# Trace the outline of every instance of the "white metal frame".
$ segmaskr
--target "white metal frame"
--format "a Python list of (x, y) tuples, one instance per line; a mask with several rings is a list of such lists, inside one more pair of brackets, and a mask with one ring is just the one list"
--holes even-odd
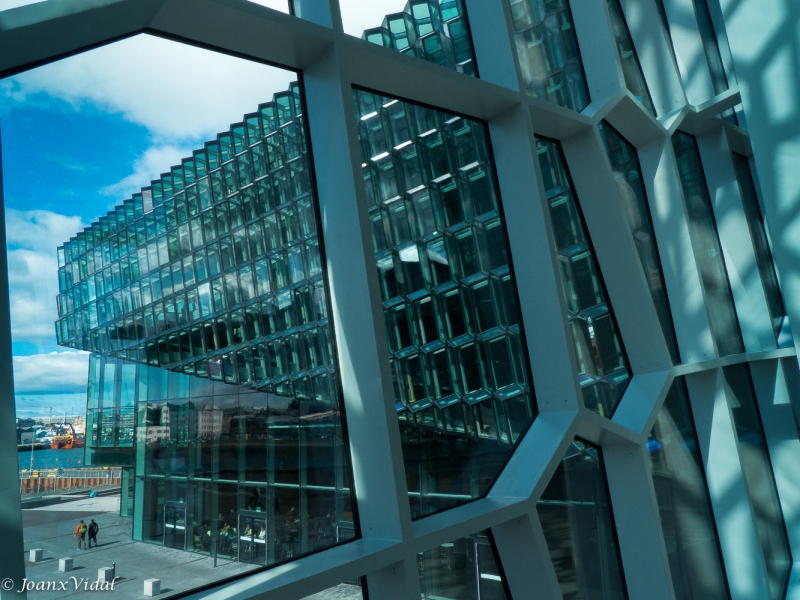
[[(295, 0), (297, 18), (242, 0), (57, 0), (0, 12), (0, 77), (144, 31), (299, 70), (303, 76), (341, 374), (362, 538), (191, 596), (195, 598), (300, 598), (355, 577), (366, 576), (371, 599), (419, 599), (416, 554), (477, 531), (491, 528), (513, 598), (562, 598), (536, 511), (536, 503), (574, 435), (602, 446), (630, 599), (675, 599), (644, 444), (674, 377), (687, 376), (710, 481), (710, 491), (734, 600), (757, 597), (740, 575), (746, 568), (763, 591), (767, 575), (757, 547), (734, 539), (737, 525), (752, 538), (752, 510), (742, 488), (732, 515), (714, 478), (723, 472), (742, 483), (720, 369), (727, 364), (750, 362), (794, 554), (800, 556), (798, 441), (789, 404), (800, 395), (796, 348), (778, 349), (769, 331), (769, 318), (760, 279), (752, 276), (755, 260), (728, 154), (730, 149), (752, 157), (749, 133), (714, 116), (742, 102), (737, 87), (714, 97), (701, 47), (692, 35), (691, 0), (665, 0), (676, 43), (677, 66), (652, 0), (621, 0), (659, 117), (650, 116), (625, 88), (611, 35), (604, 1), (571, 0), (592, 101), (581, 115), (524, 94), (516, 59), (509, 11), (505, 0), (466, 0), (481, 79), (469, 77), (345, 35), (337, 0)], [(488, 122), (540, 412), (485, 498), (411, 522), (363, 185), (351, 90), (356, 85)], [(561, 140), (635, 376), (610, 421), (583, 407), (557, 273), (533, 133)], [(697, 136), (717, 215), (726, 214), (719, 233), (729, 268), (752, 270), (747, 278), (733, 281), (734, 299), (747, 344), (747, 354), (719, 357), (712, 339), (669, 136), (678, 128)], [(683, 364), (673, 366), (623, 217), (611, 171), (595, 125), (605, 118), (639, 150)], [(0, 461), (0, 578), (24, 576), (16, 461)], [(13, 398), (5, 246), (0, 238), (0, 388), (3, 398)], [(0, 456), (13, 457), (13, 402), (0, 403)], [(786, 295), (787, 308), (800, 324), (800, 295)]]

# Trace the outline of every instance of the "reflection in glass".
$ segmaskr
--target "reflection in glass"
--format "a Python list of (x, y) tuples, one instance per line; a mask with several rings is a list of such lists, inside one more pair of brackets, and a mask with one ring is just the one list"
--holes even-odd
[(417, 558), (421, 592), (421, 599), (426, 600), (506, 600), (511, 597), (506, 590), (505, 579), (500, 569), (493, 543), (488, 531), (482, 531), (475, 534), (442, 545), (434, 549), (419, 554)]
[(677, 162), (687, 212), (690, 236), (705, 295), (705, 302), (708, 313), (710, 328), (720, 355), (740, 353), (744, 351), (740, 328), (733, 301), (730, 285), (706, 182), (697, 145), (695, 138), (678, 130), (671, 138)]
[(707, 0), (693, 0), (694, 7), (701, 38), (709, 69), (715, 94), (721, 94), (727, 90), (729, 86), (719, 49), (717, 38), (707, 3)]
[(589, 103), (589, 95), (568, 0), (556, 0), (545, 2), (534, 0), (507, 0), (512, 15), (518, 59), (520, 64), (527, 93), (537, 97), (577, 111), (583, 110)]
[(767, 232), (748, 159), (740, 154), (732, 153), (736, 176), (742, 200), (745, 215), (753, 244), (756, 261), (776, 337), (780, 333), (786, 313), (768, 238)]
[(754, 391), (749, 367), (743, 364), (723, 368), (723, 372), (727, 385), (726, 393), (737, 434), (739, 454), (766, 570), (772, 599), (785, 597), (792, 561), (784, 521)]
[(610, 417), (630, 381), (630, 371), (620, 335), (607, 296), (601, 272), (598, 267), (579, 205), (573, 191), (565, 160), (558, 142), (537, 137), (538, 155), (550, 212), (554, 242), (558, 255), (560, 278), (565, 298), (578, 368), (578, 375), (586, 407), (603, 416)]
[(524, 339), (521, 331), (516, 288), (510, 267), (505, 226), (501, 215), (484, 126), (476, 121), (360, 91), (354, 92), (373, 243), (381, 291), (413, 516), (420, 517), (483, 495), (535, 412)]
[(134, 539), (258, 565), (273, 564), (356, 536), (326, 295), (299, 87), (294, 84), (249, 115), (82, 231), (59, 248), (58, 342), (62, 345), (90, 351), (88, 408), (91, 425), (86, 460), (132, 467), (136, 478), (132, 510)]
[(387, 15), (380, 26), (364, 30), (361, 38), (384, 47), (392, 48), (406, 54), (473, 76), (477, 75), (474, 56), (467, 18), (462, 0), (410, 0), (401, 11)]
[(601, 453), (598, 447), (576, 439), (570, 446), (537, 505), (537, 509), (564, 600), (589, 600), (595, 598), (610, 600), (623, 600), (627, 598)]
[(630, 144), (604, 120), (599, 126), (600, 131), (618, 188), (623, 207), (656, 310), (663, 333), (673, 362), (680, 362), (679, 353), (670, 311), (669, 303), (649, 207), (636, 148)]
[(356, 581), (351, 583), (344, 583), (304, 598), (301, 600), (363, 600), (364, 596), (362, 583)]
[(651, 114), (655, 114), (650, 95), (634, 45), (619, 0), (608, 0), (607, 4), (618, 54), (622, 68), (625, 82), (627, 88)]
[(688, 600), (725, 600), (730, 598), (702, 462), (699, 450), (685, 383), (682, 378), (676, 378), (656, 421), (647, 445), (650, 452), (652, 475), (676, 598)]

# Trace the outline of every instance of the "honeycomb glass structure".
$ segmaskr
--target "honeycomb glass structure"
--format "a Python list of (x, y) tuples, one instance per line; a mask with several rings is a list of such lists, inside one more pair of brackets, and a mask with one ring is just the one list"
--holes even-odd
[(636, 148), (626, 140), (604, 120), (599, 127), (626, 217), (658, 316), (660, 325), (672, 359), (676, 363), (680, 362), (678, 346), (670, 310), (665, 283), (648, 201)]
[(536, 506), (564, 600), (580, 600), (588, 598), (603, 598), (609, 600), (625, 600), (627, 595), (600, 448), (578, 439), (574, 439)]
[(222, 134), (58, 248), (59, 280), (57, 339), (62, 345), (91, 352), (87, 414), (87, 460), (130, 467), (125, 479), (132, 492), (133, 539), (262, 565), (270, 564), (355, 537), (355, 525), (328, 306), (299, 87), (296, 83)]
[(531, 95), (577, 111), (583, 110), (589, 103), (589, 94), (581, 61), (579, 48), (568, 0), (507, 0), (512, 16), (517, 55), (527, 93)]
[(625, 82), (627, 88), (650, 113), (656, 115), (651, 98), (629, 29), (619, 0), (608, 0), (607, 5), (612, 25), (612, 30)]
[(716, 527), (685, 382), (682, 378), (676, 378), (658, 415), (647, 445), (650, 457), (652, 475), (669, 562), (670, 571), (676, 598), (726, 600), (730, 598)]
[(410, 0), (402, 12), (387, 15), (380, 26), (363, 31), (362, 39), (472, 76), (477, 76), (477, 71), (468, 22), (462, 0)]
[(379, 276), (412, 511), (416, 518), (483, 495), (536, 411), (507, 240), (483, 123), (363, 91), (354, 92), (373, 243)]
[[(776, 337), (780, 338), (786, 316), (786, 312), (770, 247), (768, 235), (764, 221), (749, 161), (745, 156), (733, 153), (732, 157), (745, 215), (753, 244), (756, 261)], [(779, 339), (779, 344), (783, 345), (783, 340)]]
[(786, 594), (792, 563), (785, 523), (779, 499), (750, 371), (746, 363), (722, 368), (727, 387), (726, 394), (737, 436), (739, 452), (747, 490), (753, 509), (754, 521), (767, 574), (772, 598), (784, 598)]
[(678, 130), (672, 138), (688, 219), (690, 236), (705, 296), (710, 327), (719, 355), (725, 355), (744, 352), (744, 347), (740, 327), (734, 304), (725, 261), (722, 251), (714, 215), (697, 144), (695, 138)]
[(567, 304), (568, 317), (578, 368), (578, 376), (586, 407), (603, 416), (610, 417), (631, 379), (631, 373), (617, 325), (610, 306), (602, 277), (569, 175), (559, 142), (537, 136), (538, 155), (550, 214), (555, 247), (558, 253), (559, 276)]

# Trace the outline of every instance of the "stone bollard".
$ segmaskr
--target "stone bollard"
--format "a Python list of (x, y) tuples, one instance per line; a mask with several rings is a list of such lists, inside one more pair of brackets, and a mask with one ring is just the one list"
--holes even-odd
[(73, 558), (69, 557), (64, 558), (59, 558), (59, 572), (69, 572), (73, 570)]
[(106, 583), (112, 582), (114, 578), (114, 569), (111, 567), (102, 567), (98, 569), (98, 581)]
[(43, 561), (43, 549), (31, 549), (29, 552), (29, 562), (36, 563)]
[(148, 597), (156, 596), (160, 594), (160, 589), (161, 579), (144, 579), (144, 595)]

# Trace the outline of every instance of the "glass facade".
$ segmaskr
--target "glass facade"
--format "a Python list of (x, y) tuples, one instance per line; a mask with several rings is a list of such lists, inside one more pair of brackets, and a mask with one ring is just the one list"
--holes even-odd
[(569, 322), (578, 368), (578, 375), (586, 407), (603, 416), (610, 417), (629, 383), (631, 375), (621, 338), (610, 306), (602, 277), (569, 175), (559, 142), (537, 137), (538, 154), (550, 215), (555, 247), (558, 253), (559, 275), (567, 305)]
[(694, 9), (709, 70), (715, 94), (720, 94), (728, 90), (729, 86), (721, 56), (716, 35), (707, 2), (707, 0), (693, 0)]
[(417, 518), (483, 495), (536, 412), (508, 245), (483, 123), (363, 91), (354, 92), (373, 243), (380, 282), (412, 512)]
[(687, 212), (690, 236), (704, 292), (710, 327), (718, 352), (721, 356), (743, 352), (744, 348), (738, 319), (734, 305), (725, 262), (722, 252), (712, 207), (697, 145), (695, 138), (678, 130), (671, 138), (675, 154)]
[(636, 148), (630, 144), (604, 120), (599, 126), (601, 134), (615, 180), (617, 184), (623, 208), (651, 294), (656, 309), (663, 334), (673, 362), (680, 363), (680, 358), (673, 323), (650, 211)]
[(608, 0), (607, 5), (612, 25), (612, 30), (625, 81), (626, 87), (651, 114), (656, 115), (643, 72), (619, 0)]
[(741, 155), (734, 153), (733, 158), (737, 181), (743, 205), (745, 218), (750, 232), (754, 250), (756, 262), (771, 318), (776, 338), (781, 331), (786, 313), (773, 260), (768, 236), (748, 159)]
[(417, 560), (420, 582), (421, 596), (422, 600), (511, 600), (506, 590), (505, 579), (499, 565), (489, 531), (480, 531), (475, 534), (441, 545), (434, 549), (419, 554)]
[(677, 377), (671, 388), (656, 421), (647, 444), (650, 454), (652, 475), (669, 562), (671, 576), (676, 598), (687, 600), (726, 600), (730, 598), (702, 461), (700, 454), (685, 381)]
[(581, 440), (574, 439), (538, 503), (537, 509), (564, 600), (587, 600), (598, 598), (609, 600), (623, 600), (627, 598), (601, 452), (599, 448)]
[(517, 53), (526, 92), (531, 95), (577, 111), (583, 110), (590, 102), (589, 95), (569, 4), (567, 0), (507, 0), (512, 16)]
[(410, 0), (402, 12), (387, 15), (380, 27), (365, 30), (361, 39), (392, 49), (473, 76), (478, 76), (468, 23), (462, 0)]
[(356, 536), (327, 298), (299, 87), (294, 84), (238, 123), (58, 248), (59, 280), (57, 339), (63, 345), (91, 352), (88, 389), (86, 463), (128, 465), (133, 491), (133, 539), (262, 565), (273, 564)]
[(739, 455), (752, 508), (757, 532), (766, 569), (772, 599), (781, 599), (785, 597), (792, 565), (792, 558), (788, 542), (785, 525), (768, 452), (749, 368), (746, 364), (724, 367), (723, 372), (727, 387), (726, 393), (737, 435)]

